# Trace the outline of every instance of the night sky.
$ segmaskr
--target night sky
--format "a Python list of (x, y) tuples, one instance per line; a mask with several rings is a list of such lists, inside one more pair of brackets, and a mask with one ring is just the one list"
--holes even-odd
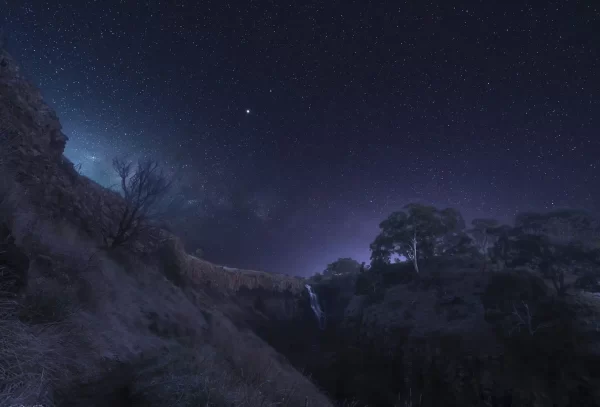
[(600, 210), (600, 4), (596, 1), (386, 1), (260, 1), (122, 0), (82, 1), (0, 0), (0, 15), (8, 35), (8, 48), (57, 112), (70, 139), (65, 155), (82, 166), (83, 173), (106, 185), (111, 183), (110, 163), (115, 154), (156, 157), (179, 174), (192, 210), (187, 212), (185, 235), (190, 249), (201, 246), (209, 260), (233, 266), (306, 275), (322, 270), (325, 264), (345, 255), (365, 261), (379, 222), (391, 212), (412, 201), (459, 208), (467, 219), (488, 215), (509, 222), (518, 211), (571, 207)]

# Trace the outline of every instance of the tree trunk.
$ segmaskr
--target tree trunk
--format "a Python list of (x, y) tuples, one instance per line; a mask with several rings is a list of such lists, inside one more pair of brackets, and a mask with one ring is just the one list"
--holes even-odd
[(416, 229), (415, 229), (412, 241), (413, 261), (413, 265), (416, 272), (419, 273), (418, 259), (417, 242), (416, 233)]
[(416, 256), (413, 260), (413, 265), (416, 272), (419, 273), (419, 268), (417, 259)]
[(553, 272), (552, 275), (552, 282), (555, 289), (557, 293), (557, 296), (561, 297), (565, 296), (566, 292), (566, 289), (564, 281), (564, 272), (560, 271), (561, 272)]

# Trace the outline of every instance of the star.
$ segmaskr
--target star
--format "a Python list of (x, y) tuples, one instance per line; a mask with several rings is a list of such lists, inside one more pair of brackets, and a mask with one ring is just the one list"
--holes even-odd
[(250, 112), (250, 109), (246, 109), (246, 113), (249, 114), (250, 114), (251, 110)]

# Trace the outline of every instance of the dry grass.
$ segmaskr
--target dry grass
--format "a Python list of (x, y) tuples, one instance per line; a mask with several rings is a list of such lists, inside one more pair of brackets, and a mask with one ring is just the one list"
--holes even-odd
[(33, 325), (21, 322), (18, 317), (19, 305), (15, 303), (8, 307), (3, 307), (0, 317), (0, 405), (32, 405), (36, 403), (42, 403), (46, 406), (52, 406), (52, 390), (56, 387), (63, 386), (75, 377), (89, 373), (91, 369), (86, 365), (85, 340), (84, 332), (78, 327), (68, 322), (51, 322)]
[[(289, 365), (287, 361), (252, 333), (239, 331), (228, 318), (213, 307), (210, 297), (201, 291), (193, 291), (193, 297), (201, 299), (193, 304), (189, 296), (190, 286), (185, 291), (165, 278), (164, 266), (151, 257), (142, 259), (126, 252), (121, 257), (95, 249), (93, 244), (66, 222), (41, 218), (28, 203), (28, 196), (8, 177), (1, 177), (0, 186), (0, 221), (9, 227), (16, 244), (31, 260), (26, 289), (18, 296), (3, 295), (0, 286), (0, 406), (42, 404), (49, 407), (59, 404), (88, 406), (93, 404), (77, 403), (79, 389), (91, 388), (96, 401), (124, 385), (132, 396), (147, 406), (256, 407), (318, 407), (331, 405), (312, 383)], [(107, 368), (121, 361), (132, 373), (118, 383), (100, 384), (115, 374)], [(160, 332), (152, 330), (148, 315), (155, 315)]]
[[(236, 407), (311, 406), (325, 406), (329, 405), (325, 399), (315, 398), (314, 391), (302, 393), (305, 379), (298, 374), (297, 382), (286, 382), (278, 375), (280, 367), (267, 357), (255, 365), (254, 362), (246, 361), (241, 364), (227, 359), (220, 349), (207, 345), (203, 345), (194, 350), (180, 345), (171, 345), (168, 350), (157, 356), (149, 366), (138, 370), (132, 389), (137, 400), (142, 400), (149, 406), (188, 406), (219, 407), (232, 406)], [(243, 365), (250, 371), (244, 371)]]
[[(160, 338), (161, 343), (168, 343), (168, 351), (162, 353), (140, 370), (134, 386), (136, 394), (147, 403), (156, 400), (153, 405), (204, 406), (305, 406), (308, 399), (310, 406), (326, 406), (330, 404), (307, 379), (289, 366), (285, 360), (251, 332), (241, 332), (222, 314), (216, 309), (199, 309), (174, 285), (149, 285), (154, 278), (150, 267), (143, 275), (127, 274), (132, 278), (130, 288), (134, 288), (133, 278), (137, 279), (134, 285), (146, 287), (146, 295), (152, 290), (151, 298), (162, 298), (162, 311), (154, 308), (152, 321), (158, 328), (156, 333)], [(113, 301), (116, 305), (127, 297), (129, 310), (151, 308), (141, 298), (135, 299), (135, 293), (125, 294), (126, 286)]]
[(327, 405), (327, 399), (319, 394), (310, 381), (292, 368), (285, 359), (274, 351), (251, 332), (240, 332), (226, 319), (218, 314), (210, 320), (216, 321), (211, 327), (209, 341), (219, 354), (226, 356), (222, 366), (223, 370), (227, 371), (236, 391), (231, 393), (236, 395), (234, 402), (236, 406), (299, 406), (312, 405), (316, 406)]
[[(9, 405), (32, 405), (39, 403), (49, 407), (53, 405), (52, 390), (57, 387), (63, 386), (75, 377), (87, 374), (91, 371), (85, 362), (87, 353), (85, 330), (72, 323), (71, 316), (79, 311), (77, 299), (70, 294), (70, 288), (59, 284), (53, 278), (45, 279), (41, 277), (28, 280), (25, 291), (20, 295), (15, 295), (10, 286), (0, 286), (0, 406)], [(33, 234), (34, 228), (25, 227), (14, 229), (24, 217), (24, 208), (20, 206), (22, 196), (15, 192), (16, 188), (5, 181), (0, 192), (2, 216), (0, 222), (11, 228), (11, 236)], [(0, 264), (0, 272), (12, 272), (9, 267)], [(26, 221), (19, 226), (31, 224)]]
[[(127, 382), (131, 394), (148, 406), (258, 407), (277, 406), (309, 406), (328, 406), (328, 402), (308, 380), (286, 364), (284, 360), (252, 333), (240, 331), (215, 309), (209, 322), (202, 318), (200, 310), (187, 299), (181, 290), (160, 277), (160, 273), (139, 263), (130, 273), (120, 269), (100, 255), (101, 268), (87, 275), (101, 294), (99, 307), (93, 311), (86, 310), (74, 295), (69, 294), (68, 287), (46, 277), (32, 279), (23, 299), (4, 304), (11, 317), (3, 317), (0, 333), (2, 369), (5, 375), (0, 378), (0, 383), (7, 383), (0, 391), (0, 405), (11, 403), (52, 405), (51, 390), (72, 389), (73, 384), (86, 384), (110, 375), (99, 363), (101, 355), (110, 360), (122, 360), (136, 371)], [(149, 309), (173, 327), (159, 336), (155, 335), (141, 322)], [(166, 350), (138, 364), (140, 353), (152, 354), (164, 346)], [(77, 337), (91, 337), (89, 346), (78, 341), (68, 340)], [(84, 332), (75, 333), (68, 328), (77, 325), (85, 327)], [(96, 390), (99, 394), (110, 389), (100, 386)], [(76, 361), (67, 355), (79, 355)]]
[(53, 380), (53, 376), (61, 373), (61, 367), (52, 345), (53, 341), (49, 341), (47, 336), (42, 338), (29, 330), (27, 326), (17, 321), (9, 321), (3, 320), (0, 324), (0, 384), (0, 405), (37, 403), (44, 400), (44, 393)]

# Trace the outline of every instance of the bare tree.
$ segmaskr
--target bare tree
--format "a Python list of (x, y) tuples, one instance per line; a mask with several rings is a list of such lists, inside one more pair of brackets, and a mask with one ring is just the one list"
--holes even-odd
[(553, 325), (550, 323), (540, 323), (534, 326), (533, 321), (534, 317), (531, 312), (529, 306), (526, 302), (522, 301), (522, 308), (520, 311), (513, 302), (513, 311), (512, 315), (514, 319), (515, 324), (513, 328), (510, 332), (511, 335), (514, 330), (520, 331), (522, 329), (526, 329), (530, 336), (532, 336), (541, 329), (545, 329), (550, 327)]
[(172, 186), (173, 180), (165, 174), (156, 161), (152, 160), (143, 160), (134, 165), (134, 163), (117, 157), (113, 162), (113, 167), (120, 179), (120, 188), (125, 202), (119, 214), (117, 226), (103, 231), (105, 244), (110, 248), (114, 248), (130, 242), (136, 239), (151, 226), (151, 220), (159, 215), (158, 208)]

